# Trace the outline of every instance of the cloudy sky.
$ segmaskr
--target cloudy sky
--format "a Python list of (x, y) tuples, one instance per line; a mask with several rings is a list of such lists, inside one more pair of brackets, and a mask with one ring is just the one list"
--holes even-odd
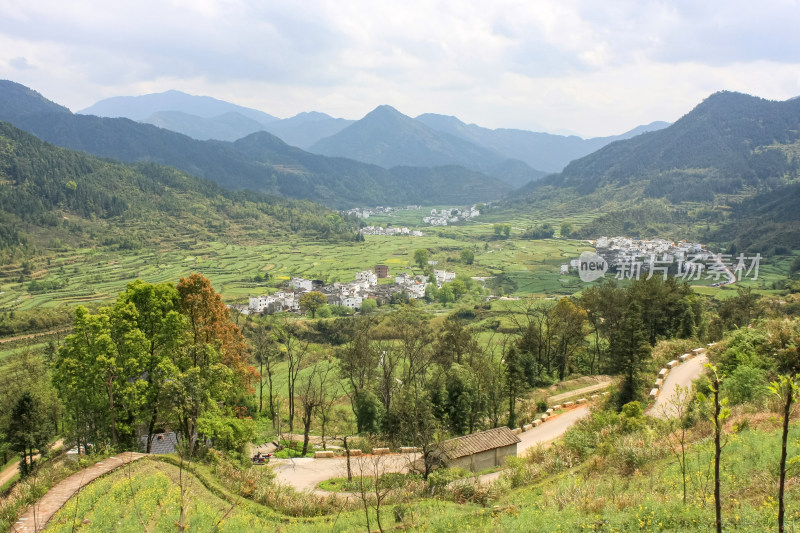
[(356, 120), (380, 104), (390, 104), (411, 117), (426, 112), (448, 114), (489, 128), (510, 127), (543, 131), (571, 131), (587, 136), (615, 134), (655, 120), (674, 121), (716, 90), (735, 90), (778, 101), (800, 95), (800, 4), (794, 0), (674, 0), (583, 0), (407, 0), (394, 2), (350, 0), (146, 0), (113, 2), (88, 0), (3, 0), (0, 4), (0, 77), (21, 83), (76, 111), (109, 96), (148, 94), (172, 89), (219, 98), (285, 118), (310, 109)]

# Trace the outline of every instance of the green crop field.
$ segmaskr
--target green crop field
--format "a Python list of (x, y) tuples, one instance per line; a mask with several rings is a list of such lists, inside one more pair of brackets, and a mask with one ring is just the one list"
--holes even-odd
[[(579, 256), (581, 252), (592, 249), (586, 241), (566, 239), (523, 240), (514, 237), (531, 225), (549, 221), (557, 228), (561, 220), (517, 216), (504, 222), (513, 226), (509, 239), (497, 239), (493, 229), (496, 211), (489, 209), (487, 215), (471, 221), (444, 227), (421, 226), (421, 218), (430, 210), (398, 210), (392, 215), (371, 216), (365, 223), (408, 225), (425, 233), (423, 237), (397, 236), (366, 236), (365, 242), (328, 242), (307, 239), (228, 243), (216, 240), (206, 241), (181, 238), (161, 246), (129, 251), (104, 248), (65, 249), (32, 259), (26, 272), (19, 263), (0, 266), (0, 311), (109, 302), (132, 280), (143, 279), (151, 282), (174, 281), (196, 271), (210, 278), (215, 288), (228, 303), (244, 303), (247, 297), (274, 291), (277, 285), (293, 276), (343, 282), (353, 280), (357, 271), (373, 268), (375, 264), (387, 264), (391, 275), (415, 269), (413, 254), (416, 249), (427, 248), (439, 268), (454, 270), (460, 275), (479, 277), (503, 275), (505, 292), (525, 296), (554, 296), (575, 294), (585, 286), (574, 274), (561, 276), (560, 266)], [(774, 283), (784, 279), (795, 256), (785, 256), (762, 260), (758, 280), (746, 280), (742, 284), (766, 294), (774, 291)], [(720, 298), (726, 297), (730, 289), (705, 288), (712, 280), (697, 282), (699, 292)], [(461, 264), (460, 253), (466, 249), (472, 250), (475, 256), (474, 265)], [(589, 222), (593, 215), (564, 218), (577, 226)], [(253, 281), (256, 275), (272, 277), (269, 281)], [(33, 280), (43, 286), (30, 287)]]

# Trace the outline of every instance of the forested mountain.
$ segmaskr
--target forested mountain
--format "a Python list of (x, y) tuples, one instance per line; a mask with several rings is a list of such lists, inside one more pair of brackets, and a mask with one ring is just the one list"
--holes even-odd
[(335, 118), (321, 112), (304, 112), (292, 117), (272, 122), (266, 125), (264, 129), (280, 138), (288, 144), (307, 150), (316, 142), (326, 137), (334, 135), (354, 122), (354, 121), (341, 118)]
[(776, 186), (786, 177), (797, 173), (794, 144), (800, 140), (800, 101), (775, 102), (737, 93), (722, 92), (712, 95), (670, 127), (611, 144), (591, 155), (570, 163), (560, 175), (547, 181), (558, 186), (574, 187), (584, 194), (606, 185), (623, 185), (634, 182), (644, 182), (644, 196), (657, 198), (664, 197), (673, 202), (692, 201), (711, 201), (718, 194), (737, 194), (747, 187)]
[(4, 122), (0, 123), (0, 250), (43, 241), (51, 245), (55, 238), (65, 242), (115, 244), (131, 247), (139, 246), (154, 239), (165, 240), (190, 236), (201, 237), (225, 232), (226, 238), (238, 235), (278, 238), (291, 234), (306, 233), (325, 238), (352, 238), (355, 223), (328, 216), (334, 213), (317, 204), (246, 192), (226, 191), (210, 181), (202, 180), (171, 168), (150, 163), (122, 164), (51, 145)]
[(490, 129), (471, 124), (467, 125), (455, 117), (429, 113), (418, 116), (416, 120), (435, 130), (447, 133), (491, 149), (507, 158), (517, 159), (536, 169), (547, 172), (559, 172), (571, 161), (587, 155), (614, 141), (630, 138), (648, 131), (655, 131), (670, 125), (665, 122), (654, 122), (617, 136), (601, 137), (585, 139), (575, 136), (565, 136), (515, 129)]
[(241, 106), (206, 96), (189, 95), (180, 91), (172, 90), (166, 92), (136, 96), (121, 96), (104, 99), (78, 113), (107, 117), (123, 117), (139, 121), (144, 120), (159, 112), (166, 111), (175, 111), (206, 118), (216, 117), (228, 113), (234, 112), (263, 124), (278, 120), (273, 116), (258, 110)]
[[(526, 210), (544, 203), (558, 204), (563, 209), (595, 210), (604, 214), (582, 230), (581, 235), (589, 237), (621, 230), (629, 234), (657, 234), (661, 228), (679, 225), (691, 228), (705, 227), (705, 238), (732, 243), (751, 250), (775, 250), (782, 247), (796, 247), (797, 231), (792, 229), (799, 209), (790, 201), (798, 197), (795, 183), (800, 177), (797, 157), (800, 152), (800, 100), (770, 101), (738, 93), (721, 92), (712, 95), (670, 127), (612, 143), (592, 154), (569, 164), (564, 171), (524, 187), (515, 194), (515, 205)], [(721, 229), (713, 233), (712, 225)]]
[[(388, 170), (378, 166), (361, 163), (351, 159), (320, 156), (287, 145), (276, 137), (265, 132), (260, 132), (234, 142), (235, 149), (247, 158), (299, 177), (294, 184), (286, 183), (280, 192), (297, 198), (308, 193), (307, 187), (314, 187), (315, 196), (341, 198), (358, 193), (362, 205), (376, 205), (429, 204), (432, 198), (442, 199), (442, 203), (455, 204), (473, 203), (482, 198), (499, 198), (511, 189), (506, 183), (481, 173), (454, 166), (428, 168), (418, 167), (396, 167)], [(313, 180), (328, 175), (336, 175), (341, 178), (336, 181)]]
[(322, 139), (311, 146), (310, 151), (324, 155), (344, 157), (389, 168), (400, 166), (420, 166), (431, 167), (456, 165), (492, 175), (515, 186), (540, 177), (545, 173), (531, 168), (521, 175), (520, 166), (526, 164), (519, 162), (508, 176), (504, 175), (508, 158), (493, 150), (453, 135), (437, 131), (387, 105), (381, 105), (360, 120), (348, 126), (335, 135)]
[[(336, 207), (349, 207), (357, 205), (379, 205), (461, 203), (465, 197), (463, 190), (476, 192), (466, 195), (468, 203), (499, 199), (510, 187), (493, 178), (462, 169), (461, 173), (449, 171), (446, 178), (424, 167), (403, 174), (409, 181), (402, 182), (383, 168), (338, 158), (323, 158), (290, 146), (268, 133), (256, 133), (254, 138), (236, 145), (221, 141), (198, 141), (181, 134), (123, 118), (104, 118), (88, 115), (73, 115), (65, 108), (51, 104), (32, 91), (12, 82), (0, 82), (0, 118), (53, 144), (127, 162), (153, 162), (174, 167), (194, 175), (214, 181), (226, 188), (234, 190), (248, 189), (260, 192), (314, 200)], [(427, 183), (430, 179), (443, 181), (430, 184), (442, 195), (433, 197), (418, 187), (419, 183)], [(265, 151), (256, 158), (254, 149), (244, 150), (242, 146), (263, 146)]]

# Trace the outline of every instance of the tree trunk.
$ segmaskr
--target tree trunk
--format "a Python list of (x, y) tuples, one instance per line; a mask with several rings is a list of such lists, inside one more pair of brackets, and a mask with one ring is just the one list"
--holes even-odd
[(260, 367), (259, 374), (260, 372), (259, 393), (259, 406), (258, 410), (259, 416), (263, 409), (263, 388), (264, 384), (263, 373), (263, 359), (260, 359)]
[(717, 533), (722, 533), (721, 505), (720, 488), (720, 468), (721, 446), (721, 422), (720, 418), (721, 410), (721, 406), (719, 396), (719, 389), (721, 384), (719, 380), (715, 378), (714, 383), (714, 397), (715, 419), (715, 434), (714, 441), (715, 449), (714, 472), (714, 492), (715, 506), (716, 528)]
[(789, 426), (789, 418), (793, 401), (793, 385), (790, 377), (786, 379), (787, 387), (787, 392), (786, 401), (784, 405), (784, 415), (782, 437), (782, 446), (780, 464), (779, 495), (778, 526), (779, 533), (784, 533), (785, 504), (784, 497), (786, 473), (787, 445)]
[(352, 477), (351, 460), (349, 446), (348, 441), (348, 437), (344, 435), (343, 439), (343, 443), (345, 451), (346, 458), (347, 474), (348, 481), (352, 481)]
[(157, 419), (157, 404), (154, 408), (148, 428), (147, 441), (146, 449), (146, 453), (151, 453), (153, 434), (155, 426)]
[(310, 430), (312, 418), (312, 409), (307, 408), (304, 412), (303, 422), (304, 426), (304, 442), (302, 450), (302, 456), (304, 457), (308, 451), (309, 437)]

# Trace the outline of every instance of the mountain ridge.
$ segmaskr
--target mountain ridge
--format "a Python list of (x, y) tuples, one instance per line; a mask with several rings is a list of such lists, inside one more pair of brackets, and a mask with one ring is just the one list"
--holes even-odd
[[(463, 169), (460, 175), (451, 171), (446, 176), (420, 167), (413, 182), (403, 183), (385, 169), (339, 158), (330, 158), (323, 162), (313, 158), (322, 157), (291, 147), (265, 131), (257, 136), (274, 151), (281, 151), (280, 158), (292, 161), (291, 168), (256, 159), (236, 148), (235, 144), (222, 141), (198, 141), (184, 135), (124, 118), (112, 118), (73, 114), (65, 107), (52, 112), (52, 107), (23, 86), (9, 82), (0, 84), (0, 120), (8, 120), (21, 129), (28, 131), (53, 144), (127, 162), (151, 162), (172, 166), (196, 176), (212, 180), (224, 187), (235, 190), (245, 189), (295, 198), (305, 198), (339, 208), (368, 205), (385, 205), (480, 202), (498, 199), (511, 188), (493, 178)], [(14, 96), (21, 92), (23, 101), (33, 103), (26, 113), (15, 112), (21, 105)], [(469, 184), (473, 195), (466, 197), (458, 190), (458, 184)], [(442, 180), (431, 184), (427, 194), (419, 185), (429, 179)], [(316, 172), (303, 166), (302, 161), (311, 162), (323, 171)], [(428, 194), (433, 189), (440, 195), (433, 197)]]

